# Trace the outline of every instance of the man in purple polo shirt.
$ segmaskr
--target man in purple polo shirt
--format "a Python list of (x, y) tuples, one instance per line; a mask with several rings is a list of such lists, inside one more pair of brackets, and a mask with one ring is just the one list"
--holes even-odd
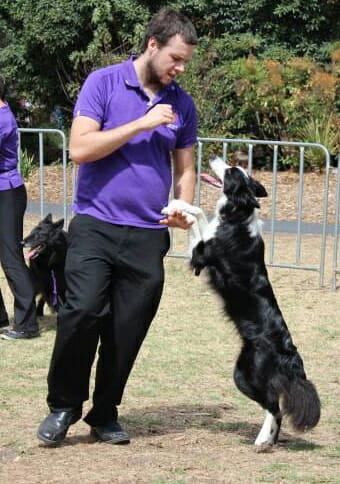
[[(17, 124), (14, 116), (5, 100), (5, 80), (0, 75), (0, 259), (3, 270), (14, 297), (14, 317), (13, 330), (9, 329), (1, 333), (1, 338), (7, 340), (26, 339), (39, 336), (39, 330), (36, 316), (35, 293), (28, 269), (25, 263), (21, 241), (23, 237), (23, 219), (27, 202), (27, 196), (24, 182), (17, 169), (18, 160), (17, 153), (18, 145)], [(0, 328), (9, 325), (8, 316), (0, 289)]]
[(74, 207), (76, 214), (69, 227), (69, 246), (66, 264), (67, 293), (65, 306), (59, 312), (57, 334), (48, 377), (48, 393), (47, 402), (51, 412), (42, 422), (38, 431), (38, 438), (48, 445), (59, 444), (65, 437), (69, 426), (81, 418), (83, 402), (89, 398), (89, 379), (98, 344), (100, 343), (92, 408), (83, 420), (90, 425), (93, 438), (112, 444), (124, 444), (129, 442), (129, 434), (119, 425), (117, 407), (121, 402), (125, 385), (140, 347), (158, 307), (162, 292), (164, 279), (163, 259), (169, 248), (168, 226), (189, 228), (185, 215), (175, 210), (165, 220), (160, 211), (167, 205), (173, 175), (174, 196), (192, 204), (195, 188), (194, 145), (196, 141), (196, 111), (192, 99), (173, 79), (185, 70), (185, 65), (192, 57), (197, 40), (195, 29), (186, 17), (172, 9), (163, 8), (148, 23), (141, 55), (125, 62), (95, 71), (85, 81), (75, 106), (70, 139), (70, 153), (74, 162), (80, 165)]

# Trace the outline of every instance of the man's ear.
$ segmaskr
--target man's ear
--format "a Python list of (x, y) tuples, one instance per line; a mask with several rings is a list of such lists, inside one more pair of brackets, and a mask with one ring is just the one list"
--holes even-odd
[(153, 52), (154, 51), (158, 49), (159, 49), (159, 44), (157, 40), (154, 36), (153, 36), (149, 38), (148, 43), (148, 49)]

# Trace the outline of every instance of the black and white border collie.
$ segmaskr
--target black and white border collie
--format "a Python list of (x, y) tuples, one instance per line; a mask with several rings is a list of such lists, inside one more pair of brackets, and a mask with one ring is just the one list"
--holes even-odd
[[(261, 233), (261, 222), (258, 216), (259, 204), (257, 198), (268, 196), (265, 188), (241, 167), (230, 167), (218, 158), (210, 163), (215, 172), (223, 182), (223, 194), (217, 203), (215, 217), (208, 223), (198, 207), (182, 206), (183, 210), (196, 220), (193, 227), (191, 266), (197, 276), (206, 267), (211, 286), (223, 300), (225, 312), (233, 322), (241, 338), (242, 348), (234, 369), (234, 381), (239, 390), (251, 399), (259, 403), (265, 409), (265, 417), (263, 425), (255, 441), (257, 448), (265, 448), (277, 442), (283, 416), (287, 416), (294, 430), (300, 432), (310, 429), (317, 425), (320, 417), (320, 401), (314, 385), (306, 377), (302, 360), (295, 346), (277, 302), (269, 279), (264, 259), (264, 243)], [(172, 207), (181, 207), (174, 200)]]

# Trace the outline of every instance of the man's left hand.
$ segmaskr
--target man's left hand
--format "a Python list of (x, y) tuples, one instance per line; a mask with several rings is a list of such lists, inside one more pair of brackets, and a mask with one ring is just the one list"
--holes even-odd
[(166, 226), (174, 228), (181, 228), (186, 230), (189, 229), (194, 222), (194, 220), (188, 220), (188, 215), (179, 210), (173, 210), (166, 218), (159, 221), (160, 224)]

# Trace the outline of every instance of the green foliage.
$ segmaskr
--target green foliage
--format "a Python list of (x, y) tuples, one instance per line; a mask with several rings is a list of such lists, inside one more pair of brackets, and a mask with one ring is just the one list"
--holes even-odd
[(16, 95), (28, 99), (33, 103), (43, 105), (45, 112), (49, 113), (56, 104), (60, 105), (64, 112), (71, 113), (75, 98), (81, 84), (90, 71), (97, 67), (109, 64), (122, 55), (126, 57), (134, 42), (140, 35), (140, 25), (145, 23), (150, 11), (139, 2), (134, 0), (124, 2), (103, 0), (99, 1), (89, 0), (29, 0), (2, 0), (0, 7), (0, 21), (1, 43), (0, 68), (13, 83)]
[(26, 149), (25, 149), (21, 151), (20, 156), (20, 171), (21, 175), (26, 182), (34, 172), (36, 168), (36, 161), (34, 155), (30, 155)]
[[(189, 16), (196, 26), (200, 39), (196, 55), (179, 81), (194, 98), (199, 109), (199, 128), (201, 136), (241, 136), (278, 139), (298, 138), (297, 134), (307, 119), (319, 119), (327, 113), (338, 122), (340, 107), (340, 40), (340, 2), (336, 0), (230, 0), (178, 0), (161, 2), (130, 0), (82, 0), (2, 0), (0, 7), (0, 69), (12, 82), (12, 95), (18, 99), (29, 99), (32, 104), (31, 118), (33, 125), (45, 126), (50, 124), (50, 114), (56, 105), (60, 106), (66, 128), (70, 122), (73, 107), (80, 85), (91, 70), (126, 59), (130, 52), (138, 52), (146, 21), (162, 6), (171, 5)], [(294, 156), (283, 151), (283, 162), (292, 165)]]
[(0, 7), (0, 68), (13, 82), (13, 86), (18, 95), (29, 98), (31, 102), (42, 104), (49, 109), (57, 104), (70, 113), (81, 82), (92, 69), (110, 63), (127, 56), (130, 51), (138, 49), (145, 23), (150, 16), (162, 6), (169, 4), (189, 15), (195, 24), (200, 37), (206, 36), (221, 43), (216, 49), (223, 57), (243, 55), (245, 49), (260, 57), (266, 50), (273, 52), (266, 57), (282, 60), (288, 49), (294, 56), (309, 52), (315, 56), (322, 47), (325, 54), (325, 43), (337, 41), (340, 28), (340, 3), (333, 0), (283, 0), (276, 2), (268, 0), (180, 0), (159, 2), (131, 0), (123, 2), (119, 0), (41, 0), (2, 0)]
[[(316, 141), (315, 133), (306, 134), (302, 137), (301, 127), (305, 126), (306, 119), (328, 117), (332, 118), (334, 126), (338, 126), (340, 120), (339, 105), (340, 83), (340, 48), (329, 52), (331, 62), (324, 67), (308, 57), (282, 56), (281, 60), (269, 58), (258, 39), (249, 35), (235, 36), (226, 35), (214, 41), (205, 37), (204, 44), (200, 48), (185, 77), (186, 86), (195, 99), (199, 110), (200, 132), (203, 136), (253, 137), (264, 139)], [(296, 164), (298, 159), (289, 148), (281, 150), (281, 163), (290, 166)], [(310, 159), (310, 167), (318, 167), (321, 163)], [(232, 48), (232, 38), (235, 38), (235, 54)], [(254, 52), (261, 53), (257, 57)]]
[(336, 0), (310, 0), (307, 2), (304, 0), (247, 0), (244, 5), (249, 23), (249, 30), (267, 39), (268, 45), (273, 44), (279, 44), (288, 48), (296, 55), (302, 55), (306, 54), (313, 55), (317, 52), (320, 46), (324, 42), (331, 41), (337, 39), (340, 26), (340, 3)]
[(200, 36), (208, 35), (215, 39), (226, 33), (233, 34), (249, 33), (264, 38), (268, 47), (274, 44), (279, 44), (293, 51), (295, 55), (314, 54), (318, 51), (320, 44), (337, 39), (340, 28), (340, 3), (336, 0), (227, 0), (178, 0), (170, 3), (189, 15), (197, 26)]
[[(300, 126), (297, 132), (297, 136), (301, 139), (307, 142), (312, 142), (321, 144), (325, 146), (331, 154), (334, 154), (340, 152), (340, 125), (339, 120), (334, 115), (324, 114), (317, 118), (312, 117), (306, 120), (304, 124)], [(305, 158), (310, 167), (321, 170), (325, 165), (325, 154), (323, 150), (319, 149), (307, 149), (306, 152)]]

